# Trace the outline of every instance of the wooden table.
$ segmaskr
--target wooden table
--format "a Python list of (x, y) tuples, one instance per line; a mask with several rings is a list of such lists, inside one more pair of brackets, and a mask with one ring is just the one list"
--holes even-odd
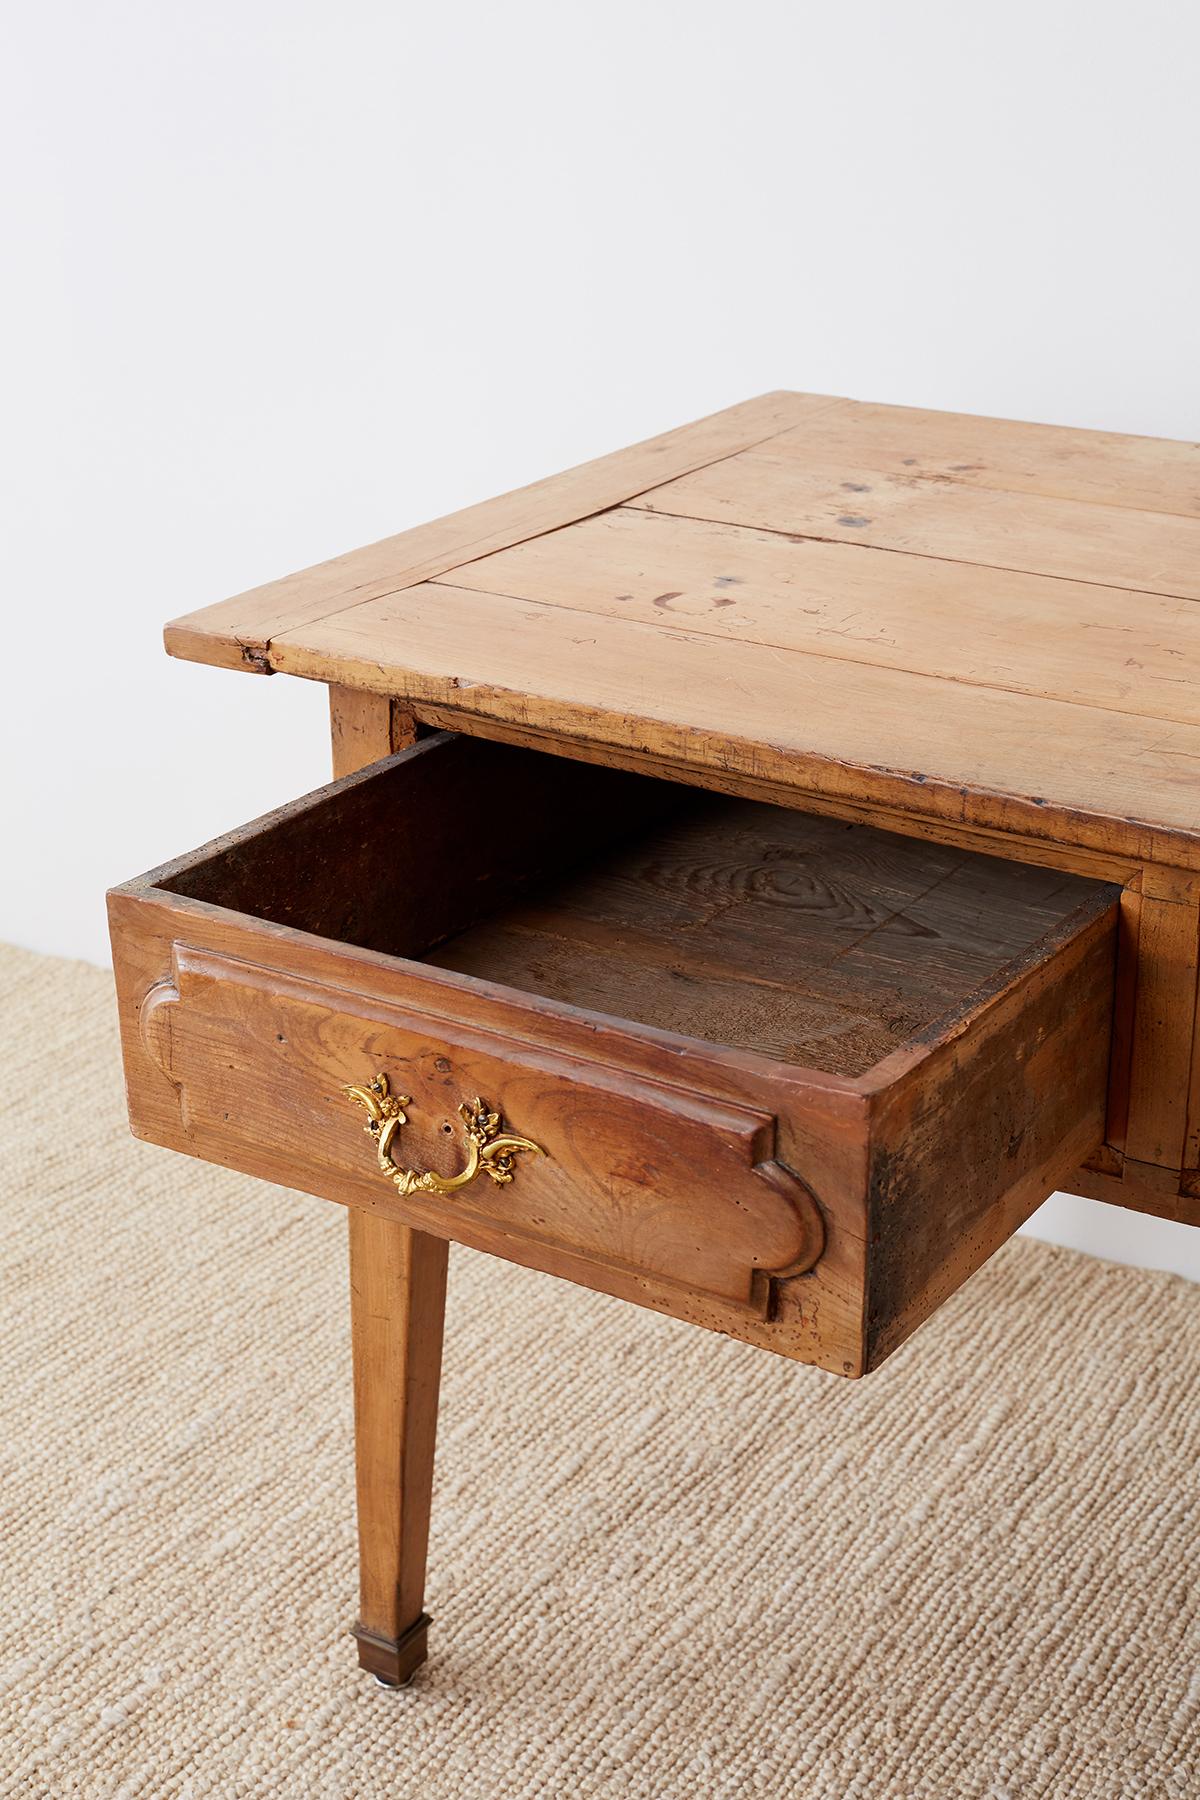
[(114, 892), (110, 901), (132, 1126), (152, 1140), (344, 1203), (349, 1209), (361, 1561), (359, 1660), (389, 1684), (407, 1680), (425, 1656), (424, 1583), (448, 1241), (452, 1238), (847, 1375), (871, 1370), (1058, 1186), (1175, 1220), (1200, 1224), (1200, 1058), (1195, 1058), (1200, 898), (1200, 446), (776, 393), (222, 603), (166, 628), (172, 654), (265, 675), (280, 670), (330, 685), (335, 785)]

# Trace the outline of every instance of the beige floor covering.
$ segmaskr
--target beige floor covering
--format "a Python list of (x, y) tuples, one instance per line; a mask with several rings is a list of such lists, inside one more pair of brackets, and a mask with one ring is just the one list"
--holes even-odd
[(1025, 1242), (1010, 1246), (876, 1377), (852, 1385), (469, 1253), (455, 1252), (432, 1557), (433, 1658), (416, 1687), (386, 1694), (355, 1672), (350, 1639), (354, 1569), (343, 1218), (337, 1209), (135, 1144), (124, 1134), (107, 976), (80, 966), (7, 951), (1, 957), (3, 1555), (0, 1796), (273, 1796), (499, 1800), (603, 1795), (708, 1800), (774, 1796), (877, 1800), (1183, 1797), (1200, 1793), (1199, 1288)]

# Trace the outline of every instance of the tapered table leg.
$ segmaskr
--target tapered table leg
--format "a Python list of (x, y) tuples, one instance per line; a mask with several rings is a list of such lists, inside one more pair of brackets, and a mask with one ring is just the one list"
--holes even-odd
[(387, 1685), (405, 1684), (425, 1659), (428, 1619), (423, 1609), (442, 1346), (448, 1246), (444, 1240), (361, 1210), (351, 1208), (349, 1222), (360, 1586), (359, 1620), (354, 1628), (361, 1666)]
[[(351, 1208), (349, 1219), (360, 1585), (359, 1619), (354, 1629), (361, 1665), (389, 1686), (406, 1683), (425, 1659), (428, 1622), (423, 1605), (442, 1345), (448, 1245), (444, 1241), (385, 1218)], [(346, 688), (330, 687), (330, 715), (334, 776), (344, 776), (415, 741), (418, 729), (410, 713), (396, 700)]]

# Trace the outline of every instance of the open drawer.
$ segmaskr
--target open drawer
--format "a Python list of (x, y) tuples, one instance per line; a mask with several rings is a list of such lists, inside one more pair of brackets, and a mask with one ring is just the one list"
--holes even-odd
[(842, 1373), (873, 1368), (1102, 1143), (1113, 995), (1117, 889), (1076, 877), (482, 740), (439, 734), (111, 893), (110, 912), (130, 1112), (138, 1136), (289, 1186), (365, 1208)]

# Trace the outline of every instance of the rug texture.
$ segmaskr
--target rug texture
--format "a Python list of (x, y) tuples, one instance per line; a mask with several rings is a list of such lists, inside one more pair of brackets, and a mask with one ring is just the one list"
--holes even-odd
[(1021, 1240), (1011, 1245), (874, 1377), (852, 1384), (462, 1250), (454, 1253), (431, 1563), (432, 1658), (411, 1690), (387, 1693), (356, 1672), (351, 1639), (355, 1577), (344, 1215), (337, 1209), (132, 1142), (125, 1133), (109, 976), (80, 965), (4, 951), (0, 1085), (4, 1191), (0, 1390), (3, 1469), (0, 1795), (27, 1797), (297, 1796), (297, 1800), (563, 1800), (596, 1795), (681, 1800), (1019, 1800), (1197, 1796), (1200, 1780), (1200, 1287)]

